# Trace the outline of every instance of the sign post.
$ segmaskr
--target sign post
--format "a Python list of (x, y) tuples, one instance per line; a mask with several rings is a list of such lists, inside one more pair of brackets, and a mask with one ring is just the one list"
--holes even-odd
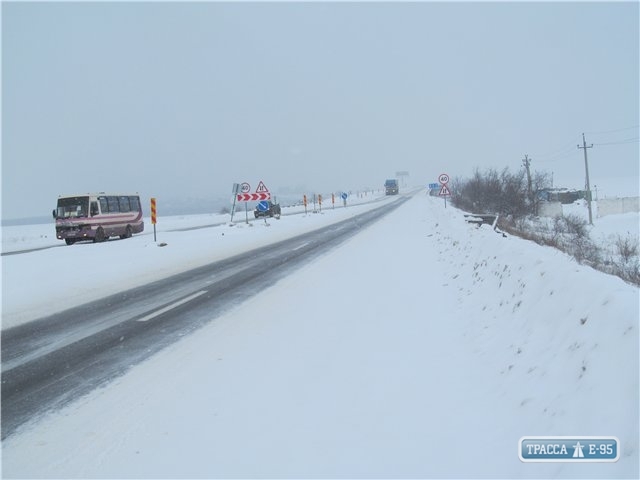
[[(257, 207), (256, 207), (258, 211), (263, 212), (263, 213), (268, 211), (269, 209), (269, 205), (268, 201), (264, 200), (258, 203)], [(268, 225), (267, 220), (267, 216), (265, 213), (264, 217), (264, 221), (265, 225)]]
[(156, 202), (156, 198), (152, 198), (150, 199), (151, 203), (151, 221), (153, 225), (154, 231), (154, 242), (156, 242), (156, 233), (157, 213)]
[(236, 202), (236, 196), (240, 189), (240, 185), (236, 183), (234, 183), (232, 187), (233, 202), (231, 214), (231, 223), (233, 223), (233, 218), (235, 210)]
[(234, 200), (245, 202), (245, 210), (246, 222), (248, 225), (248, 207), (246, 202), (251, 201), (255, 201), (270, 200), (271, 196), (270, 192), (262, 181), (260, 181), (255, 193), (249, 193), (251, 189), (250, 184), (246, 182), (239, 185), (239, 190), (235, 190), (235, 183), (234, 186)]
[(439, 194), (441, 196), (444, 198), (445, 206), (446, 209), (446, 202), (447, 196), (451, 195), (450, 191), (447, 185), (450, 179), (448, 174), (441, 174), (438, 179), (440, 184), (441, 184), (441, 188)]

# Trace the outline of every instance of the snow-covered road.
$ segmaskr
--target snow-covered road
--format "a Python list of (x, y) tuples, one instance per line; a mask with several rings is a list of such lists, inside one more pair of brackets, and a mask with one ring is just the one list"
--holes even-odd
[[(91, 478), (333, 477), (582, 478), (638, 478), (638, 288), (584, 266), (555, 250), (464, 223), (463, 213), (420, 193), (394, 212), (335, 250), (310, 263), (192, 335), (174, 344), (107, 386), (31, 425), (2, 443), (4, 477)], [(525, 435), (612, 435), (621, 439), (620, 461), (606, 464), (521, 463), (517, 453), (518, 440)], [(168, 243), (186, 246), (220, 237), (220, 229), (176, 233)], [(133, 240), (96, 247), (131, 248), (132, 267), (150, 250)], [(253, 227), (251, 233), (275, 232), (280, 224), (274, 221), (271, 228)]]

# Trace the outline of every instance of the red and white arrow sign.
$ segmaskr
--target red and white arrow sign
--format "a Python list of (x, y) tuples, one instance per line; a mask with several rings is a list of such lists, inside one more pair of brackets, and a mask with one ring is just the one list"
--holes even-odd
[(272, 197), (271, 196), (269, 192), (265, 193), (252, 193), (238, 194), (237, 197), (237, 201), (253, 201), (268, 200)]

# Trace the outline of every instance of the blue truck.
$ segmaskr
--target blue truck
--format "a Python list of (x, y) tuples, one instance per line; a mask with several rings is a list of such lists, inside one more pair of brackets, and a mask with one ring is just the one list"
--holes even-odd
[(385, 194), (388, 195), (395, 195), (399, 193), (398, 179), (387, 179), (384, 184), (385, 188)]

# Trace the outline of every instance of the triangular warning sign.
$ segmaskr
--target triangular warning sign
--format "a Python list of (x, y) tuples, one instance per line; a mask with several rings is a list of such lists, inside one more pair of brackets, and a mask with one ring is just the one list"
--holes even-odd
[(440, 196), (449, 196), (451, 195), (450, 191), (447, 186), (443, 184), (439, 193)]
[(263, 182), (264, 181), (260, 181), (257, 187), (256, 192), (257, 193), (268, 193), (269, 191), (268, 189)]

